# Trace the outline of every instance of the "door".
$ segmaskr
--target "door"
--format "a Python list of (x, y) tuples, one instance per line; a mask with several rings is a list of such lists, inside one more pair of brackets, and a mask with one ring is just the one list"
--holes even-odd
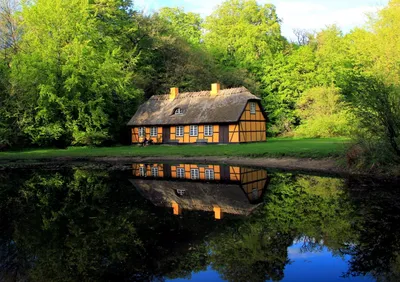
[(164, 126), (163, 129), (162, 133), (163, 143), (168, 143), (170, 140), (170, 126)]
[(220, 125), (219, 128), (219, 143), (223, 143), (224, 144), (229, 143), (229, 125)]
[(221, 181), (229, 181), (230, 179), (230, 166), (226, 165), (221, 165), (220, 168)]

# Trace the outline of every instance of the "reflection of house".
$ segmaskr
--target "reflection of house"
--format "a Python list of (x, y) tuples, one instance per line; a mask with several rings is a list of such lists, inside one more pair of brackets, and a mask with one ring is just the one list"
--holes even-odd
[(135, 114), (127, 124), (131, 127), (132, 143), (142, 142), (145, 138), (152, 139), (154, 143), (234, 143), (266, 141), (266, 115), (262, 107), (260, 98), (253, 95), (244, 87), (220, 90), (220, 84), (213, 84), (211, 91), (179, 93), (178, 88), (171, 88), (170, 94), (152, 96), (148, 101), (141, 105)]
[(175, 165), (163, 164), (133, 164), (133, 174), (135, 178), (130, 180), (131, 182), (143, 195), (157, 206), (172, 207), (175, 214), (180, 214), (182, 210), (192, 210), (213, 211), (216, 218), (221, 218), (222, 213), (247, 215), (251, 213), (257, 206), (267, 185), (268, 180), (266, 171), (257, 169), (218, 165), (206, 165), (184, 164)]

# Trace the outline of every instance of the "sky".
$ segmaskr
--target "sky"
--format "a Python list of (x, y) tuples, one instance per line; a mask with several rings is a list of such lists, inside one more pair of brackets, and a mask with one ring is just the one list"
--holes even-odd
[[(368, 13), (372, 13), (387, 5), (390, 0), (258, 0), (259, 4), (271, 3), (276, 6), (278, 15), (282, 22), (282, 34), (289, 39), (295, 40), (293, 29), (305, 29), (311, 31), (318, 31), (331, 24), (337, 24), (344, 32), (348, 32), (356, 26), (361, 26), (366, 22)], [(134, 0), (134, 5), (147, 13), (151, 13), (162, 7), (181, 7), (187, 12), (193, 12), (198, 13), (203, 17), (209, 16), (212, 12), (223, 0)]]

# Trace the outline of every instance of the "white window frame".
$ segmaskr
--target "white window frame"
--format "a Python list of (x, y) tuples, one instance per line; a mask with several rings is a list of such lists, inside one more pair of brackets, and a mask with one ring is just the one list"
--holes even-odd
[(214, 180), (215, 178), (214, 170), (212, 169), (205, 169), (205, 179), (208, 180)]
[(252, 114), (256, 114), (256, 103), (254, 102), (250, 102), (250, 113)]
[(196, 180), (200, 179), (199, 170), (200, 169), (191, 169), (190, 172), (191, 178), (192, 180)]
[(177, 108), (174, 110), (174, 114), (177, 115), (183, 114), (184, 112), (181, 108)]
[(176, 137), (183, 137), (184, 135), (184, 126), (176, 126), (176, 131), (175, 133)]
[(204, 136), (211, 137), (213, 136), (213, 125), (205, 125), (204, 128)]
[(153, 137), (157, 137), (158, 135), (158, 127), (151, 127), (150, 130), (150, 136)]
[(152, 167), (151, 170), (151, 175), (154, 177), (158, 177), (159, 175), (159, 171), (158, 167)]
[(139, 175), (143, 177), (147, 176), (147, 172), (145, 167), (141, 166), (139, 168)]
[(177, 168), (176, 173), (177, 178), (185, 178), (185, 169), (183, 168)]
[(198, 125), (190, 125), (190, 136), (193, 137), (197, 137), (198, 135)]
[(145, 137), (146, 135), (146, 128), (144, 127), (139, 127), (139, 133), (138, 131), (139, 137)]

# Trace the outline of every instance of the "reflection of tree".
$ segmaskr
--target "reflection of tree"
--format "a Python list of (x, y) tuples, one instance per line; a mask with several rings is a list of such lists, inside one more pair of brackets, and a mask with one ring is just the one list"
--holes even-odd
[(155, 213), (154, 207), (143, 200), (124, 178), (123, 182), (117, 178), (112, 178), (106, 173), (95, 171), (87, 171), (76, 169), (60, 173), (48, 172), (34, 173), (18, 185), (10, 184), (1, 187), (1, 194), (7, 194), (0, 203), (2, 231), (0, 235), (0, 254), (2, 261), (12, 261), (13, 263), (0, 268), (0, 277), (16, 276), (26, 272), (31, 281), (74, 281), (91, 280), (96, 281), (118, 279), (142, 280), (161, 279), (165, 276), (178, 277), (189, 277), (191, 272), (204, 269), (208, 264), (205, 245), (202, 239), (209, 231), (214, 223), (212, 218), (205, 220), (200, 215), (194, 214), (181, 220), (162, 210)]
[(279, 280), (283, 279), (283, 271), (285, 266), (288, 262), (287, 255), (287, 248), (292, 244), (293, 238), (288, 234), (280, 233), (269, 228), (269, 226), (263, 224), (260, 220), (256, 220), (227, 228), (224, 233), (215, 237), (211, 244), (211, 260), (213, 268), (219, 272), (224, 279), (231, 281), (252, 281)]
[(238, 227), (230, 228), (217, 237), (211, 243), (212, 253), (211, 259), (214, 268), (220, 272), (224, 278), (233, 281), (263, 281), (267, 279), (278, 280), (283, 279), (283, 271), (288, 261), (287, 248), (296, 240), (303, 242), (302, 251), (321, 251), (322, 243), (336, 253), (340, 255), (340, 249), (345, 247), (347, 243), (353, 241), (355, 236), (352, 230), (352, 222), (354, 218), (354, 209), (342, 188), (344, 184), (342, 180), (335, 178), (274, 173), (266, 195), (264, 208), (255, 215), (248, 219)]
[(303, 251), (317, 251), (321, 249), (321, 242), (336, 254), (340, 254), (340, 249), (346, 247), (348, 242), (353, 242), (356, 237), (353, 230), (353, 226), (357, 219), (354, 207), (343, 189), (345, 183), (340, 179), (336, 178), (305, 175), (296, 175), (276, 173), (269, 187), (270, 191), (267, 196), (265, 209), (267, 221), (276, 223), (276, 228), (282, 232), (292, 232), (298, 240), (303, 242)]
[[(368, 183), (356, 181), (349, 182), (351, 196), (358, 209), (360, 216), (360, 223), (356, 226), (355, 231), (359, 236), (358, 243), (349, 246), (346, 250), (346, 253), (352, 255), (350, 262), (350, 267), (347, 275), (352, 275), (354, 276), (372, 274), (378, 281), (400, 281), (400, 192), (398, 189), (398, 184), (384, 183), (377, 184), (372, 181)], [(386, 188), (381, 188), (383, 184)]]
[(117, 172), (109, 173), (77, 169), (57, 172), (26, 172), (22, 176), (18, 173), (0, 173), (0, 281), (60, 281), (161, 280), (168, 278), (190, 278), (192, 272), (203, 271), (210, 264), (225, 279), (232, 281), (258, 281), (283, 279), (285, 266), (289, 263), (287, 248), (295, 241), (303, 241), (302, 252), (318, 252), (326, 245), (335, 255), (351, 255), (348, 275), (362, 275), (371, 274), (381, 281), (398, 281), (400, 277), (400, 193), (393, 189), (383, 190), (369, 183), (365, 188), (359, 182), (348, 182), (349, 189), (344, 189), (346, 183), (338, 178), (274, 173), (264, 199), (264, 205), (249, 217), (227, 217), (216, 223), (211, 215), (203, 212), (187, 212), (181, 217), (173, 216), (170, 210), (156, 207), (142, 198), (122, 174)]

